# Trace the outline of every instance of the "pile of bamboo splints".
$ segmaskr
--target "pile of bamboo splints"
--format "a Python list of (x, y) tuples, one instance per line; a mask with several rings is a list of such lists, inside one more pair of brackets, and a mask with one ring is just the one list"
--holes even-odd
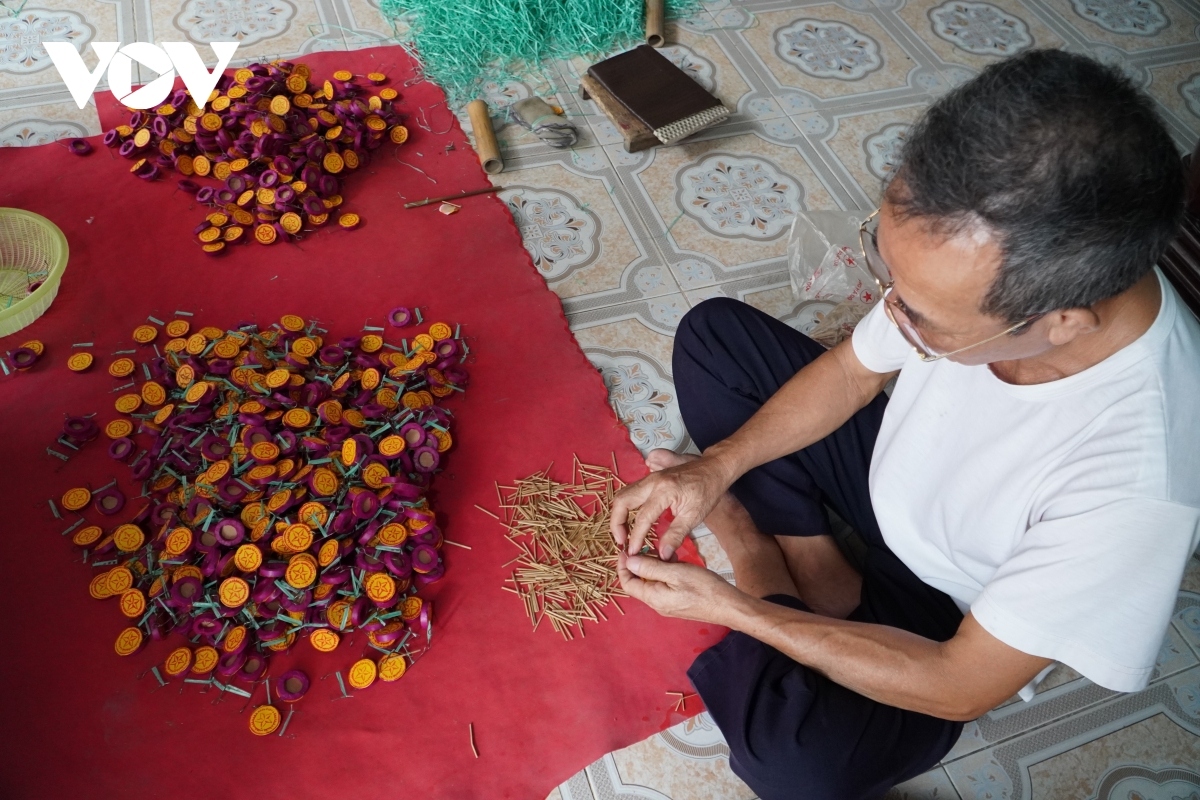
[[(483, 509), (506, 527), (506, 537), (522, 552), (505, 566), (516, 563), (502, 588), (521, 597), (535, 631), (544, 619), (567, 640), (573, 640), (572, 628), (584, 637), (583, 622), (607, 620), (603, 608), (610, 602), (625, 614), (614, 598), (629, 596), (621, 589), (616, 571), (618, 547), (614, 541), (609, 526), (613, 494), (626, 484), (616, 474), (615, 455), (612, 468), (581, 463), (575, 456), (571, 483), (560, 483), (549, 478), (550, 467), (510, 486), (496, 485), (497, 495), (504, 519)], [(644, 552), (656, 552), (654, 532), (649, 532)]]

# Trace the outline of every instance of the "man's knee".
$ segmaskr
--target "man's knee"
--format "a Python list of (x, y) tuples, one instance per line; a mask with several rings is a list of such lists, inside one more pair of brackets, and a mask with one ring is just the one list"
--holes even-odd
[(695, 337), (703, 339), (718, 333), (723, 329), (727, 329), (730, 322), (749, 308), (741, 301), (726, 297), (714, 297), (705, 300), (694, 306), (683, 316), (677, 328), (675, 340), (678, 348), (681, 337), (686, 341)]

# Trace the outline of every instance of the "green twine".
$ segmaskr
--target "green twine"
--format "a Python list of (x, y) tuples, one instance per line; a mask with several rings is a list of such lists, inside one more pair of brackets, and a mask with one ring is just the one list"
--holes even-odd
[[(501, 86), (511, 81), (523, 81), (546, 59), (599, 58), (644, 41), (644, 0), (379, 0), (384, 16), (390, 18), (399, 38), (412, 44), (424, 68), (424, 75), (442, 87), (452, 105), (458, 107), (483, 94), (483, 86), (492, 82)], [(667, 18), (687, 17), (699, 10), (699, 0), (665, 0)]]

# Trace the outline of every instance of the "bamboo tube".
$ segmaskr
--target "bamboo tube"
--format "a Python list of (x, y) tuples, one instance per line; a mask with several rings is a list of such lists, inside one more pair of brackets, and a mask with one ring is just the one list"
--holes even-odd
[(495, 133), (492, 126), (486, 102), (477, 98), (467, 105), (467, 109), (473, 131), (477, 153), (485, 172), (495, 174), (503, 171), (504, 167)]
[(646, 0), (645, 9), (645, 33), (646, 43), (654, 48), (662, 47), (665, 41), (663, 33), (664, 23), (664, 7), (663, 0)]

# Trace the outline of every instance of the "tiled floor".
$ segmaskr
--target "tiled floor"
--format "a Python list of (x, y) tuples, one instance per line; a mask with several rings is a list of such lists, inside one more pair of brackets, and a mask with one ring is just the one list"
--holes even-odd
[[(786, 272), (785, 243), (793, 209), (870, 208), (907, 125), (937, 96), (995, 59), (1030, 47), (1063, 47), (1118, 64), (1154, 97), (1180, 150), (1190, 149), (1200, 131), (1200, 0), (710, 0), (695, 17), (670, 25), (666, 54), (735, 110), (729, 121), (681, 146), (627, 154), (615, 129), (575, 92), (583, 61), (553, 63), (527, 82), (487, 87), (508, 169), (495, 180), (516, 216), (534, 262), (561, 298), (578, 341), (610, 386), (611, 401), (640, 449), (693, 447), (679, 417), (671, 375), (672, 335), (681, 316), (696, 302), (717, 295), (740, 298), (804, 330), (814, 326), (825, 306), (794, 301)], [(1135, 695), (1115, 695), (1060, 667), (1031, 703), (1011, 702), (968, 725), (961, 740), (938, 768), (894, 791), (892, 796), (916, 798), (1064, 798), (1186, 800), (1200, 794), (1200, 560), (1192, 559), (1151, 687)], [(241, 39), (240, 60), (376, 45), (394, 32), (370, 0), (0, 0), (0, 145), (32, 145), (99, 131), (94, 108), (76, 109), (39, 43), (45, 37), (76, 42)], [(555, 790), (550, 799), (750, 800), (752, 792), (729, 772), (726, 746), (708, 716), (702, 715), (636, 745), (603, 757)], [(547, 147), (508, 119), (504, 107), (531, 93), (554, 99), (580, 127), (580, 143), (566, 153)], [(731, 578), (727, 562), (712, 536), (700, 528), (696, 540), (712, 568)], [(738, 200), (715, 203), (695, 192), (700, 183)]]

